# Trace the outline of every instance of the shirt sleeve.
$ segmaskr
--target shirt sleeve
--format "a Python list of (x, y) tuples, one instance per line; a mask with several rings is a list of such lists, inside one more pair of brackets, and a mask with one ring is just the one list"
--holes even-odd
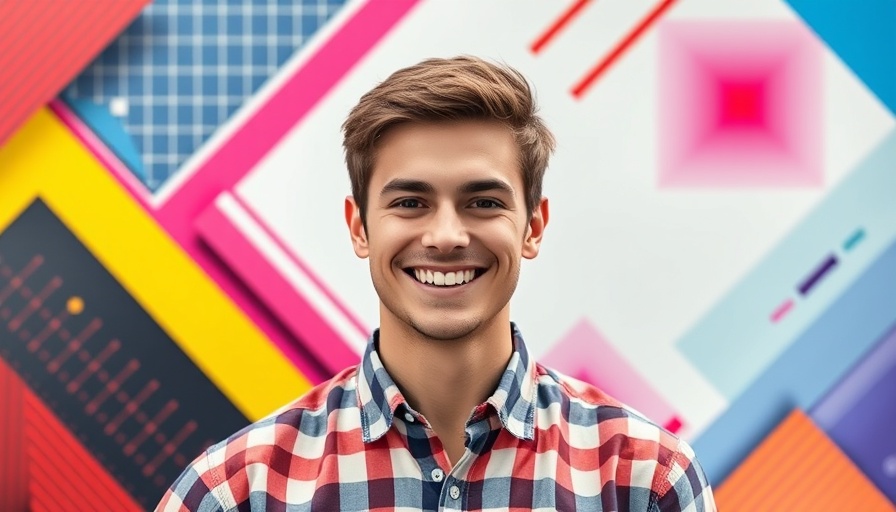
[(190, 464), (167, 491), (156, 508), (154, 512), (222, 512), (227, 510), (215, 494), (217, 480), (210, 466), (207, 451)]
[(710, 484), (692, 448), (683, 441), (679, 441), (678, 448), (669, 461), (667, 467), (656, 486), (658, 490), (655, 503), (649, 510), (657, 512), (680, 512), (684, 511), (711, 512), (718, 512)]

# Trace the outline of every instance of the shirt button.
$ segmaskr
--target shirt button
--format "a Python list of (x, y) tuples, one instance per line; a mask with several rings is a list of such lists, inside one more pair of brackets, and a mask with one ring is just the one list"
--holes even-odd
[(444, 476), (444, 472), (440, 468), (436, 468), (432, 470), (431, 475), (433, 481), (437, 482), (441, 482)]
[(407, 422), (413, 423), (415, 420), (413, 415), (409, 412), (405, 412), (404, 417)]
[(452, 499), (457, 500), (460, 496), (460, 490), (457, 485), (452, 485), (449, 490), (449, 494)]

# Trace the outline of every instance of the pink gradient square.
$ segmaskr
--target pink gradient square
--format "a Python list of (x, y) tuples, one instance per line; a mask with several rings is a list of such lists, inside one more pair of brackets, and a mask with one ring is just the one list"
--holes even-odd
[(762, 21), (736, 22), (698, 21), (666, 22), (660, 29), (659, 131), (658, 135), (659, 169), (658, 184), (662, 187), (811, 187), (823, 184), (822, 50), (818, 41), (804, 25), (798, 22)]
[(744, 82), (736, 81), (732, 82), (723, 81), (719, 82), (719, 102), (720, 126), (725, 127), (752, 127), (761, 128), (766, 124), (764, 98), (766, 93), (764, 83), (760, 82)]
[(677, 432), (682, 427), (682, 420), (675, 410), (638, 371), (587, 319), (583, 318), (560, 340), (545, 354), (539, 358), (539, 362), (562, 373), (596, 386), (612, 397), (638, 410), (650, 419), (673, 432)]

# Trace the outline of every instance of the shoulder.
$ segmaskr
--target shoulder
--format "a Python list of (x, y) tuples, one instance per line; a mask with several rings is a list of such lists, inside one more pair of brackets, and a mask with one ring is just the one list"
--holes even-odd
[(226, 439), (210, 447), (190, 464), (168, 491), (156, 510), (163, 511), (227, 510), (247, 500), (250, 493), (262, 491), (274, 496), (285, 492), (284, 481), (300, 468), (292, 462), (297, 458), (306, 463), (301, 465), (301, 471), (314, 471), (314, 462), (323, 455), (328, 434), (339, 427), (340, 422), (357, 423), (357, 407), (356, 382), (357, 366), (344, 370), (329, 380), (316, 386), (297, 399), (235, 433)]
[(574, 378), (537, 363), (536, 370), (537, 393), (536, 405), (539, 410), (553, 410), (555, 414), (563, 414), (565, 420), (572, 422), (578, 426), (598, 426), (612, 420), (625, 419), (640, 427), (663, 430), (634, 409), (612, 397), (596, 386)]
[(657, 453), (656, 458), (663, 461), (669, 456), (666, 452), (677, 448), (681, 442), (679, 438), (650, 420), (636, 410), (614, 398), (595, 386), (539, 365), (536, 370), (538, 386), (537, 408), (542, 417), (538, 422), (538, 427), (554, 424), (568, 424), (570, 433), (579, 438), (570, 438), (571, 443), (580, 439), (584, 446), (594, 446), (608, 444), (633, 444), (637, 441), (648, 441), (655, 444), (650, 448)]
[(610, 396), (597, 387), (542, 366), (538, 365), (536, 369), (538, 385), (536, 428), (540, 433), (549, 432), (553, 425), (563, 425), (558, 434), (562, 442), (569, 445), (571, 466), (585, 471), (594, 470), (599, 472), (601, 488), (626, 488), (625, 492), (642, 491), (649, 496), (657, 510), (678, 510), (686, 508), (689, 503), (701, 502), (707, 511), (715, 509), (709, 484), (692, 448), (682, 439), (652, 421), (636, 410)]

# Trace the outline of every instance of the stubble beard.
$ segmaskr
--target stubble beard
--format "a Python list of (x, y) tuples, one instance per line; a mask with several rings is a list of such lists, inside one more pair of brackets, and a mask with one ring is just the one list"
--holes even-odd
[[(442, 342), (448, 342), (462, 340), (468, 338), (490, 320), (479, 314), (473, 317), (454, 321), (447, 320), (432, 322), (423, 321), (406, 308), (402, 307), (400, 301), (394, 297), (384, 293), (386, 289), (374, 278), (372, 282), (382, 305), (388, 310), (393, 317), (424, 338)], [(507, 277), (513, 282), (501, 307), (497, 309), (492, 317), (496, 316), (506, 307), (518, 284), (520, 269), (519, 266), (513, 275)], [(439, 315), (437, 307), (429, 306), (436, 310), (434, 314)], [(399, 289), (394, 292), (400, 293)]]
[(402, 320), (419, 334), (428, 339), (439, 341), (454, 341), (467, 338), (479, 328), (483, 324), (482, 319), (472, 319), (462, 322), (458, 322), (451, 326), (443, 326), (437, 327), (422, 325), (409, 316), (411, 315), (406, 315)]

